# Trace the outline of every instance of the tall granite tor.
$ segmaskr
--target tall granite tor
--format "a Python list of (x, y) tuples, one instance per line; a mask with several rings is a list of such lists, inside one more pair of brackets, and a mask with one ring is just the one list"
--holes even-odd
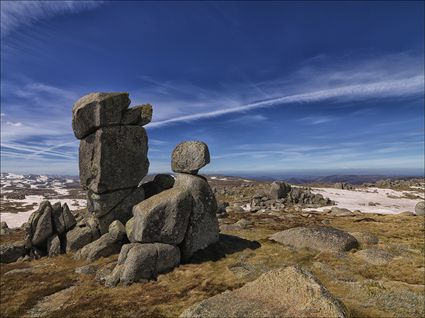
[(98, 218), (101, 234), (106, 233), (110, 224), (113, 220), (118, 220), (125, 224), (128, 219), (132, 217), (132, 207), (144, 199), (144, 189), (136, 187), (146, 175), (149, 167), (149, 161), (147, 156), (148, 148), (148, 137), (143, 126), (150, 122), (152, 117), (152, 107), (148, 104), (129, 108), (130, 101), (128, 93), (91, 93), (79, 99), (74, 105), (72, 111), (72, 126), (76, 137), (80, 139), (79, 156), (80, 180), (81, 186), (88, 191), (88, 210)]

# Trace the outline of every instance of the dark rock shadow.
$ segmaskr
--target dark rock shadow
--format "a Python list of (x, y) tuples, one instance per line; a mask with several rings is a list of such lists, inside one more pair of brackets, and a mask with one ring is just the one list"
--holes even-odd
[(206, 248), (195, 253), (187, 263), (195, 264), (199, 264), (208, 261), (217, 261), (225, 257), (234, 253), (240, 252), (246, 249), (254, 250), (262, 246), (258, 241), (253, 241), (241, 238), (236, 236), (224, 234), (220, 234), (218, 242), (209, 246)]

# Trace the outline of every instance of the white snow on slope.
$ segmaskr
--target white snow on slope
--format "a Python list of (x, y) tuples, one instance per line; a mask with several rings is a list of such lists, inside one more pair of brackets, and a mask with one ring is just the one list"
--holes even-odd
[[(407, 211), (414, 212), (416, 204), (422, 200), (419, 199), (414, 199), (402, 198), (403, 195), (408, 193), (417, 195), (423, 197), (424, 194), (420, 192), (410, 191), (397, 191), (389, 189), (373, 188), (349, 190), (345, 190), (330, 188), (313, 188), (312, 193), (321, 193), (324, 197), (328, 197), (335, 202), (337, 207), (349, 209), (350, 211), (359, 210), (364, 213), (395, 214)], [(324, 206), (326, 207), (304, 209), (304, 211), (316, 210), (317, 211), (323, 211), (331, 208), (334, 206)], [(377, 203), (380, 205), (372, 206), (368, 206), (369, 202)]]
[[(25, 200), (10, 200), (8, 201), (24, 203), (24, 205), (30, 205), (37, 202), (36, 208), (26, 212), (12, 213), (4, 212), (0, 214), (1, 221), (5, 221), (8, 224), (9, 228), (20, 227), (23, 223), (27, 222), (31, 214), (38, 209), (39, 203), (43, 201), (44, 197), (36, 195), (27, 195)], [(81, 209), (86, 207), (86, 200), (80, 199), (50, 199), (51, 205), (57, 202), (61, 202), (62, 204), (66, 203), (71, 211)]]

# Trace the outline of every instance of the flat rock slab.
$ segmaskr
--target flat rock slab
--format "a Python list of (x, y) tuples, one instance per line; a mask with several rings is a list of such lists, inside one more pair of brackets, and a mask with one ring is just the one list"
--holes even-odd
[(58, 292), (43, 298), (43, 299), (36, 304), (33, 308), (28, 311), (29, 317), (42, 317), (48, 315), (65, 307), (72, 304), (71, 299), (72, 301), (72, 296), (73, 290), (77, 287), (72, 286), (62, 290)]
[(191, 307), (183, 312), (180, 317), (281, 317), (348, 317), (347, 311), (344, 305), (332, 296), (324, 286), (310, 273), (298, 267), (292, 266), (287, 268), (272, 270), (262, 275), (256, 280), (247, 284), (240, 288), (230, 292), (228, 291), (205, 300)]
[(102, 193), (115, 190), (136, 187), (148, 172), (149, 162), (147, 156), (148, 149), (146, 132), (144, 128), (139, 126), (119, 126), (113, 127), (100, 128), (94, 133), (81, 140), (80, 144), (79, 153), (80, 182), (83, 188), (90, 190), (96, 193)]
[(320, 251), (333, 252), (337, 253), (351, 250), (358, 247), (358, 241), (351, 235), (344, 231), (330, 227), (296, 227), (276, 233), (269, 237), (270, 240), (283, 244), (292, 246), (296, 248), (309, 248)]

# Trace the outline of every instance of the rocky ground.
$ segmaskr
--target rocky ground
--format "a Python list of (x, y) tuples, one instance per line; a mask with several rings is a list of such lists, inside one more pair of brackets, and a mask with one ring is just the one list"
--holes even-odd
[[(159, 275), (157, 280), (112, 288), (104, 287), (103, 279), (116, 265), (118, 254), (91, 262), (75, 259), (72, 253), (51, 257), (0, 265), (1, 317), (87, 317), (173, 317), (197, 313), (206, 317), (205, 308), (218, 314), (224, 298), (227, 304), (238, 304), (235, 308), (250, 308), (241, 299), (252, 299), (251, 303), (267, 303), (267, 308), (282, 307), (286, 303), (278, 303), (282, 298), (289, 299), (294, 296), (281, 285), (269, 283), (268, 277), (285, 282), (289, 279), (294, 286), (311, 284), (308, 272), (313, 274), (334, 297), (344, 304), (349, 315), (356, 317), (422, 317), (425, 313), (425, 266), (424, 217), (414, 215), (414, 207), (423, 197), (423, 180), (398, 181), (396, 185), (371, 184), (360, 186), (334, 184), (308, 185), (274, 190), (287, 192), (285, 199), (273, 198), (269, 182), (222, 176), (207, 176), (219, 203), (220, 238), (219, 242), (196, 254), (188, 261), (166, 274)], [(25, 207), (29, 196), (39, 195), (45, 198), (72, 199), (84, 200), (77, 183), (52, 181), (39, 193), (42, 181), (2, 175), (2, 203), (11, 200), (15, 207)], [(19, 228), (5, 231), (0, 237), (1, 245), (24, 239), (24, 231)], [(25, 212), (2, 210), (0, 217), (7, 216), (17, 226), (26, 221), (23, 216), (37, 207), (30, 206)], [(317, 293), (304, 301), (323, 301), (323, 290), (319, 288)], [(6, 197), (25, 188), (24, 196), (15, 199)], [(256, 288), (267, 291), (262, 294), (268, 296), (262, 300), (254, 295)], [(329, 227), (342, 230), (344, 234), (329, 232)], [(303, 240), (297, 239), (298, 231), (302, 231)], [(80, 207), (70, 205), (74, 214)]]

